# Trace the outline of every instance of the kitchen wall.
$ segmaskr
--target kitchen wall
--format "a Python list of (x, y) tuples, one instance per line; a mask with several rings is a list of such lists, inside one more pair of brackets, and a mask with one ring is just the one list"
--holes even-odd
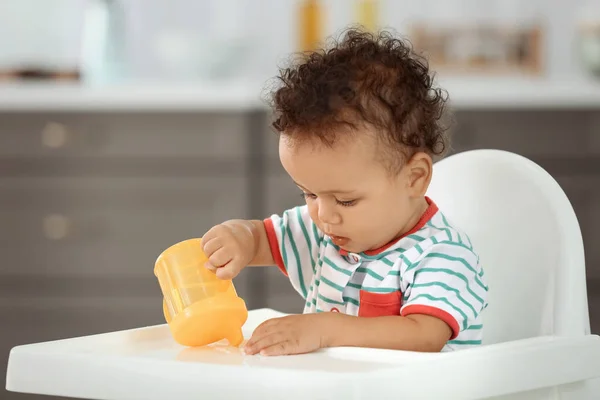
[[(125, 0), (118, 2), (99, 0), (48, 0), (41, 4), (35, 0), (4, 0), (0, 6), (0, 68), (13, 68), (21, 60), (49, 60), (56, 65), (69, 65), (97, 61), (98, 52), (108, 41), (113, 55), (126, 63), (122, 76), (129, 80), (183, 80), (224, 77), (259, 79), (271, 77), (289, 53), (298, 49), (298, 11), (301, 0), (219, 0), (205, 0), (201, 1), (175, 0), (165, 3), (158, 0)], [(578, 42), (577, 28), (583, 20), (598, 20), (598, 0), (575, 0), (568, 2), (557, 0), (492, 0), (484, 2), (473, 0), (381, 0), (377, 2), (379, 9), (379, 26), (392, 29), (409, 36), (412, 23), (422, 21), (441, 26), (455, 26), (479, 23), (486, 25), (523, 26), (534, 23), (542, 23), (545, 66), (544, 76), (553, 79), (571, 78), (584, 74), (577, 48)], [(335, 34), (358, 19), (353, 2), (344, 0), (322, 0), (325, 36)], [(21, 37), (19, 47), (14, 44), (14, 37)], [(214, 69), (224, 69), (217, 75)]]

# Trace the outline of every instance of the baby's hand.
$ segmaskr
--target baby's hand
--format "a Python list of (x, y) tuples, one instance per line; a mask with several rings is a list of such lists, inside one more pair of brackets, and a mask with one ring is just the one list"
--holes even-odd
[(204, 266), (210, 270), (216, 272), (217, 277), (221, 279), (231, 279), (238, 275), (240, 271), (250, 263), (255, 256), (256, 246), (254, 237), (251, 228), (246, 221), (238, 220), (232, 220), (216, 226), (211, 229), (202, 237), (203, 249), (208, 258), (208, 262)]
[(246, 354), (253, 355), (259, 353), (264, 356), (286, 355), (308, 353), (327, 346), (327, 337), (332, 334), (332, 321), (340, 315), (331, 313), (321, 313), (319, 314), (309, 314), (293, 315), (272, 319), (264, 322), (256, 328), (252, 336), (246, 344), (244, 350)]

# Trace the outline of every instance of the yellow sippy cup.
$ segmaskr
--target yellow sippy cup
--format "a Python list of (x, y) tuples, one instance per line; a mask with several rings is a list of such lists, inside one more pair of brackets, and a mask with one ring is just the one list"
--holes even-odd
[(226, 338), (232, 346), (239, 346), (243, 341), (242, 327), (247, 320), (248, 312), (244, 301), (237, 295), (232, 280), (219, 280), (215, 274), (204, 267), (207, 258), (203, 251), (201, 239), (189, 239), (176, 244), (165, 250), (157, 259), (154, 270), (163, 294), (163, 313), (175, 340), (180, 344), (186, 346), (203, 346)]

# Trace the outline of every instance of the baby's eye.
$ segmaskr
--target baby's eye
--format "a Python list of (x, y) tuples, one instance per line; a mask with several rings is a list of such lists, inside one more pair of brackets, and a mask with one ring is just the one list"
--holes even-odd
[(342, 205), (340, 206), (348, 207), (352, 206), (356, 204), (357, 200), (353, 200), (345, 201), (336, 200), (337, 204)]
[(300, 194), (302, 195), (301, 196), (306, 199), (316, 199), (317, 196), (314, 194), (304, 192)]

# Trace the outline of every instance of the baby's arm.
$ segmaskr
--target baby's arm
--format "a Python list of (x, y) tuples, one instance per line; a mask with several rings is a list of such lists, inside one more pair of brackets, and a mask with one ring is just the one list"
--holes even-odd
[(208, 258), (206, 267), (215, 272), (220, 279), (231, 279), (238, 275), (240, 271), (248, 265), (259, 265), (263, 266), (276, 265), (270, 250), (265, 227), (263, 221), (257, 220), (229, 220), (212, 228), (202, 237), (203, 248)]
[(254, 254), (248, 266), (276, 266), (269, 244), (264, 221), (260, 220), (231, 220), (224, 223), (234, 226), (238, 225), (241, 227), (245, 227), (251, 234), (255, 245)]
[(432, 316), (415, 314), (407, 316), (357, 317), (339, 313), (324, 313), (293, 315), (269, 320), (258, 326), (245, 347), (245, 352), (250, 355), (260, 353), (267, 356), (297, 354), (311, 352), (320, 348), (344, 346), (427, 352), (437, 352), (442, 349), (452, 334), (450, 327), (442, 320)]
[(356, 317), (342, 314), (332, 314), (332, 330), (325, 336), (325, 346), (330, 347), (349, 346), (427, 352), (440, 352), (452, 335), (452, 329), (443, 321), (435, 317), (428, 315), (413, 314), (405, 317), (399, 316), (387, 316), (367, 318)]

